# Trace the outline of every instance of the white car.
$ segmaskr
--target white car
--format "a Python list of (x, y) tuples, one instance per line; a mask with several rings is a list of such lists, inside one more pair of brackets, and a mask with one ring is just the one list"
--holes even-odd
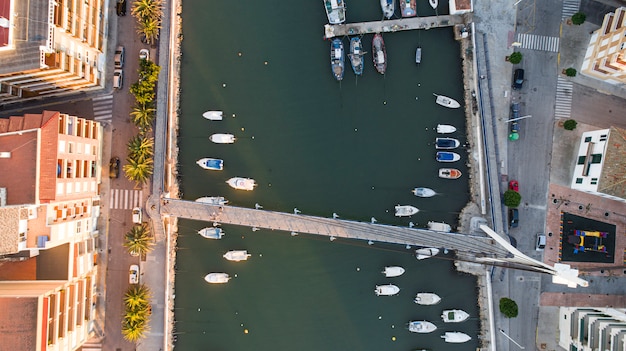
[(124, 58), (125, 50), (123, 46), (118, 46), (116, 49), (114, 57), (114, 65), (116, 69), (122, 69), (124, 65)]
[(137, 265), (131, 265), (129, 271), (129, 283), (132, 284), (138, 284), (139, 282), (139, 266)]
[(546, 245), (546, 236), (542, 233), (537, 233), (536, 240), (536, 251), (542, 251), (545, 249)]
[(144, 60), (149, 60), (150, 58), (149, 50), (147, 49), (141, 49), (139, 52), (139, 59), (141, 60), (146, 59)]
[(118, 89), (122, 89), (123, 85), (123, 71), (120, 69), (116, 69), (114, 70), (113, 81), (113, 88)]
[(141, 208), (137, 207), (136, 207), (132, 209), (132, 222), (135, 224), (141, 224), (142, 222), (142, 212)]

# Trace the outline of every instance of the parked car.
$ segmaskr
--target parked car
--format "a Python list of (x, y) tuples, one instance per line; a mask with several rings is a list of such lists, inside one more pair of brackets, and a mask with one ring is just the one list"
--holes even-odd
[(546, 243), (546, 236), (542, 233), (537, 233), (536, 240), (536, 251), (542, 251), (545, 249)]
[(511, 228), (515, 228), (518, 227), (519, 223), (519, 213), (518, 209), (514, 208), (509, 210), (509, 225)]
[(132, 284), (138, 284), (139, 282), (139, 266), (137, 265), (131, 265), (129, 271), (129, 283)]
[(517, 121), (512, 121), (514, 122), (510, 122), (510, 127), (509, 140), (513, 141), (518, 140), (520, 136), (519, 133), (519, 125)]
[(519, 192), (519, 185), (517, 180), (511, 180), (509, 183), (509, 190), (513, 190), (514, 191)]
[(125, 50), (123, 46), (118, 46), (116, 49), (114, 57), (114, 62), (115, 68), (120, 69), (122, 69), (124, 65)]
[(147, 49), (141, 49), (139, 52), (139, 59), (142, 60), (149, 60), (150, 58), (149, 50)]
[(126, 14), (127, 5), (126, 0), (117, 0), (116, 7), (116, 12), (118, 16), (125, 16)]
[(511, 104), (511, 119), (519, 118), (520, 116), (520, 104), (519, 102), (515, 102)]
[(123, 71), (120, 69), (115, 69), (113, 77), (113, 88), (120, 90), (123, 86)]
[(517, 90), (522, 88), (524, 80), (524, 70), (522, 69), (517, 69), (514, 71), (513, 80), (513, 86), (512, 86), (514, 90)]
[(119, 171), (120, 161), (118, 157), (114, 157), (112, 158), (111, 158), (109, 166), (110, 168), (109, 177), (112, 178), (118, 178), (119, 176)]
[(142, 211), (140, 207), (136, 207), (132, 209), (132, 222), (135, 224), (141, 224), (142, 222)]

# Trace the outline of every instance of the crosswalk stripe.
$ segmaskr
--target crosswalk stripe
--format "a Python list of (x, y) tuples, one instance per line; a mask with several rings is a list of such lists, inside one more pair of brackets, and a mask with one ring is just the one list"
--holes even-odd
[(119, 209), (126, 210), (131, 209), (135, 207), (141, 207), (143, 200), (143, 190), (114, 189), (111, 189), (110, 202), (110, 209)]
[(573, 83), (561, 77), (557, 77), (556, 95), (555, 110), (555, 117), (568, 119), (571, 115), (571, 108), (573, 89)]
[(94, 120), (105, 122), (111, 122), (113, 115), (113, 97), (112, 93), (107, 95), (99, 96), (92, 98)]
[(532, 34), (522, 33), (518, 33), (516, 41), (521, 43), (521, 48), (543, 51), (558, 52), (559, 48), (559, 38), (555, 37), (545, 36)]
[(564, 0), (563, 4), (562, 17), (563, 20), (570, 17), (574, 14), (579, 11), (580, 5), (580, 0)]

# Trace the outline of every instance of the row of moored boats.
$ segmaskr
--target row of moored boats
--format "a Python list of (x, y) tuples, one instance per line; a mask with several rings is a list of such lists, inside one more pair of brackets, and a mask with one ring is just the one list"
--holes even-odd
[[(336, 80), (340, 81), (343, 79), (345, 68), (345, 51), (343, 42), (340, 38), (336, 38), (331, 41), (330, 60), (332, 73)], [(363, 74), (364, 68), (364, 56), (367, 52), (363, 49), (361, 37), (351, 37), (348, 56), (350, 63), (355, 75), (359, 76)], [(373, 64), (377, 71), (382, 74), (385, 74), (387, 65), (386, 51), (384, 41), (382, 35), (377, 33), (372, 40)]]
[[(346, 6), (344, 0), (323, 0), (324, 5), (328, 20), (330, 24), (340, 24), (346, 22)], [(400, 10), (401, 10), (401, 17), (413, 17), (417, 16), (417, 0), (398, 0)], [(390, 19), (394, 16), (396, 9), (396, 5), (395, 0), (380, 0), (381, 12), (386, 19)], [(438, 0), (429, 0), (429, 4), (433, 9), (437, 9), (438, 5)]]

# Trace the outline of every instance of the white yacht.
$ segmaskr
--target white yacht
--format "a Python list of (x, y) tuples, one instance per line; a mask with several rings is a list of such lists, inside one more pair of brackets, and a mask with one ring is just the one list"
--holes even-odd
[(397, 266), (386, 266), (382, 272), (385, 276), (386, 277), (396, 277), (401, 275), (404, 274), (405, 270), (403, 267)]
[(409, 323), (409, 331), (416, 333), (430, 333), (436, 330), (437, 328), (433, 323), (426, 321), (412, 321), (410, 322)]
[(396, 285), (390, 284), (386, 284), (388, 285), (377, 285), (375, 291), (376, 295), (379, 296), (392, 296), (397, 294), (400, 290)]
[(419, 209), (413, 206), (407, 205), (398, 205), (396, 206), (395, 207), (395, 216), (400, 217), (410, 216), (419, 212)]
[(466, 312), (462, 310), (456, 309), (452, 309), (450, 310), (443, 310), (443, 311), (441, 316), (443, 321), (447, 323), (455, 323), (462, 322), (468, 319), (470, 315)]
[(441, 301), (441, 297), (434, 293), (417, 293), (416, 297), (414, 300), (415, 303), (422, 305), (433, 305), (437, 304)]
[(223, 257), (228, 260), (237, 262), (246, 260), (252, 255), (247, 252), (247, 250), (231, 250), (224, 254)]
[(256, 185), (257, 185), (254, 179), (249, 178), (237, 177), (233, 177), (226, 181), (226, 183), (230, 185), (234, 189), (250, 191), (253, 190)]
[(226, 283), (230, 280), (230, 276), (226, 273), (210, 273), (205, 276), (205, 281), (209, 283), (216, 284)]
[(222, 144), (229, 144), (234, 143), (236, 139), (234, 135), (233, 134), (215, 133), (217, 134), (212, 134), (209, 138), (209, 140), (215, 143)]

